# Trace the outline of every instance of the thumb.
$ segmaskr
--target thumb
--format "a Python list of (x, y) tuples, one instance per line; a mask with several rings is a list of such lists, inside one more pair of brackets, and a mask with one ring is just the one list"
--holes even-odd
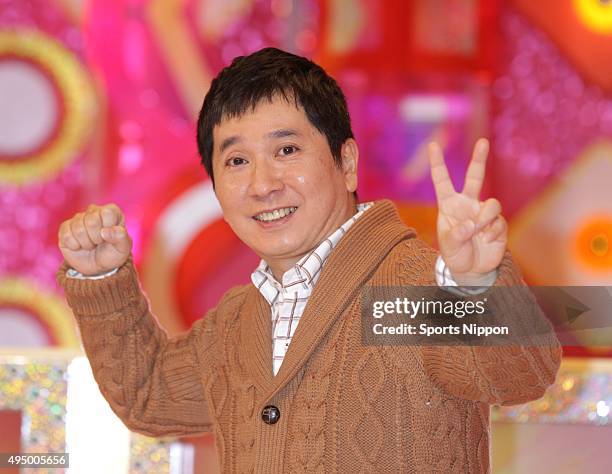
[(102, 228), (100, 234), (104, 241), (113, 245), (116, 250), (122, 253), (129, 253), (131, 250), (131, 240), (127, 231), (125, 227), (121, 226), (114, 226), (110, 227), (106, 227)]

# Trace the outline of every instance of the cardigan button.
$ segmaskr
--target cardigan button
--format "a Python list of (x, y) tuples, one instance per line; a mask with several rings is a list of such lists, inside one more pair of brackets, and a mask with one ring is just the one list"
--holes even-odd
[(280, 416), (280, 412), (277, 407), (272, 405), (267, 405), (262, 411), (261, 417), (263, 421), (267, 424), (272, 425), (278, 422)]

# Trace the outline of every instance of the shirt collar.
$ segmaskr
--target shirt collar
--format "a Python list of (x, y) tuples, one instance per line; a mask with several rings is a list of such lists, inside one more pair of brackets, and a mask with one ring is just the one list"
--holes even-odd
[(281, 293), (297, 293), (299, 297), (308, 297), (314, 286), (328, 257), (347, 231), (362, 214), (374, 204), (372, 202), (357, 204), (357, 213), (352, 216), (313, 250), (302, 258), (282, 275), (282, 284), (275, 279), (267, 263), (263, 258), (251, 276), (252, 282), (258, 289), (271, 306), (273, 305)]

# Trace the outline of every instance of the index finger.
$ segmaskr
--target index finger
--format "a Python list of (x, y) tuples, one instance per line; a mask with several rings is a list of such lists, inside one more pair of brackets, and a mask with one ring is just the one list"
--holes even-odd
[(464, 186), (462, 193), (471, 198), (478, 199), (481, 191), (485, 176), (486, 162), (489, 150), (489, 143), (487, 139), (481, 138), (476, 142), (473, 153), (466, 175)]
[(124, 216), (123, 214), (117, 205), (111, 203), (106, 205), (102, 207), (100, 213), (102, 220), (103, 226), (106, 227), (120, 226), (124, 224)]
[(431, 170), (431, 175), (438, 202), (439, 201), (451, 196), (456, 192), (446, 167), (442, 150), (438, 144), (433, 142), (428, 145), (428, 153)]

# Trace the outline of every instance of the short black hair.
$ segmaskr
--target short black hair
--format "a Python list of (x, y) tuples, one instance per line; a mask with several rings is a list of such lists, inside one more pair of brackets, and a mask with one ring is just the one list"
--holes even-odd
[(310, 123), (326, 137), (329, 146), (336, 165), (341, 168), (341, 146), (347, 139), (354, 138), (345, 96), (336, 81), (321, 67), (307, 58), (295, 55), (276, 48), (267, 47), (246, 56), (238, 56), (214, 78), (204, 100), (197, 123), (197, 143), (201, 162), (214, 184), (212, 160), (213, 152), (213, 130), (222, 120), (241, 116), (250, 108), (251, 112), (263, 100), (271, 101), (279, 96), (302, 107)]

